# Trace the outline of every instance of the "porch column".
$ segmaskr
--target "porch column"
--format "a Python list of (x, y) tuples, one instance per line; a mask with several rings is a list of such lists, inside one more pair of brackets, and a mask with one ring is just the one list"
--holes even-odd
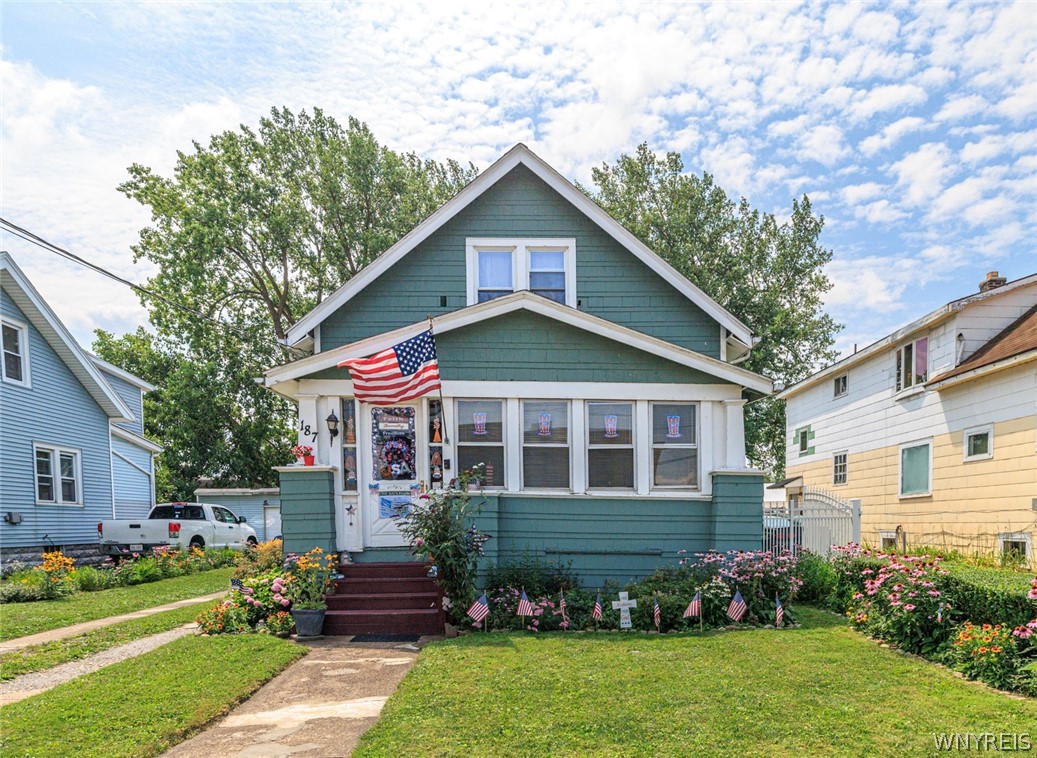
[(746, 470), (744, 414), (745, 399), (731, 399), (722, 401), (725, 409), (725, 435), (726, 443), (724, 468), (728, 470)]

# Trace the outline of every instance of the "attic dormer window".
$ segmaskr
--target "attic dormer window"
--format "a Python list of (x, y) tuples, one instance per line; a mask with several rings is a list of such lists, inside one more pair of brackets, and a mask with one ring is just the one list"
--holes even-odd
[(575, 264), (575, 239), (523, 239), (469, 238), (467, 244), (468, 305), (485, 302), (519, 291), (526, 290), (564, 305), (576, 307)]

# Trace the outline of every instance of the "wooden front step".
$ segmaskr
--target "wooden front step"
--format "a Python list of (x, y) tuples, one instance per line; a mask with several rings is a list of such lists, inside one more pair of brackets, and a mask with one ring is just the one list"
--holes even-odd
[(353, 578), (347, 576), (347, 578), (335, 580), (335, 594), (392, 594), (437, 591), (437, 585), (433, 579), (426, 577), (406, 577)]
[(415, 634), (443, 634), (445, 619), (440, 588), (434, 579), (428, 576), (429, 564), (416, 562), (345, 563), (339, 568), (344, 578), (335, 581), (335, 592), (327, 596), (328, 609), (323, 630), (325, 635), (351, 635), (374, 634), (394, 635)]
[(370, 594), (335, 594), (326, 597), (329, 610), (377, 610), (438, 608), (440, 603), (440, 594), (434, 590), (426, 592)]
[(410, 577), (427, 577), (430, 564), (412, 561), (410, 562), (381, 562), (344, 564), (340, 566), (340, 571), (344, 576), (354, 578), (376, 578), (391, 577), (395, 578)]
[(324, 635), (350, 635), (373, 634), (401, 635), (408, 634), (424, 634), (431, 635), (444, 634), (444, 625), (441, 609), (430, 609), (384, 610), (358, 611), (336, 610), (329, 609), (325, 617), (323, 631)]

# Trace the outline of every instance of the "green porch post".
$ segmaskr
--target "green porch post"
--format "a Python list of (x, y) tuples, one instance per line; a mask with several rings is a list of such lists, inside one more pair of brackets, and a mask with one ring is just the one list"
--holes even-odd
[(317, 547), (329, 552), (337, 552), (333, 466), (290, 467), (276, 467), (280, 477), (280, 495), (283, 539), (285, 553), (303, 554)]
[(737, 550), (762, 550), (763, 526), (763, 493), (764, 477), (762, 472), (751, 470), (713, 471), (713, 530), (712, 547), (718, 551)]

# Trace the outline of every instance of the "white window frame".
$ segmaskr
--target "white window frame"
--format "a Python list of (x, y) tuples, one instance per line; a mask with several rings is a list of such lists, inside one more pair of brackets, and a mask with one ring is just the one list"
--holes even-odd
[[(845, 373), (835, 377), (833, 385), (833, 400), (847, 396), (848, 392), (848, 373)], [(840, 380), (842, 383), (842, 391), (840, 391)]]
[(1031, 560), (1033, 553), (1032, 537), (1030, 533), (1022, 532), (1003, 532), (998, 534), (998, 545), (997, 554), (999, 558), (1004, 556), (1004, 542), (1021, 542), (1025, 544), (1025, 554), (1023, 557), (1027, 560)]
[[(878, 547), (880, 551), (885, 551), (889, 549), (895, 550), (899, 550), (897, 536), (897, 532), (894, 530), (879, 530), (879, 543)], [(891, 549), (883, 545), (884, 540), (893, 540), (893, 545)]]
[[(654, 401), (649, 403), (647, 423), (649, 436), (649, 482), (651, 491), (659, 491), (672, 492), (676, 491), (697, 492), (702, 491), (702, 456), (700, 452), (702, 403), (697, 401)], [(653, 434), (654, 426), (654, 406), (659, 405), (676, 405), (695, 405), (695, 442), (690, 444), (686, 443), (680, 444), (655, 443)], [(655, 485), (655, 478), (654, 450), (658, 448), (691, 449), (696, 450), (696, 484), (693, 488), (686, 485)]]
[[(503, 454), (503, 463), (504, 467), (501, 478), (504, 484), (497, 486), (486, 486), (482, 489), (489, 491), (507, 491), (509, 468), (508, 443), (508, 411), (506, 398), (481, 398), (459, 397), (453, 399), (454, 430), (456, 468), (458, 472), (462, 471), (460, 460), (460, 447), (501, 447)], [(501, 421), (502, 427), (501, 440), (497, 442), (476, 442), (462, 441), (460, 437), (461, 416), (460, 407), (461, 402), (499, 402), (501, 406)], [(444, 480), (447, 474), (444, 470)], [(435, 446), (431, 442), (429, 446)]]
[[(82, 472), (82, 453), (81, 449), (53, 445), (45, 443), (33, 442), (33, 475), (34, 501), (37, 506), (63, 506), (80, 507), (84, 505), (83, 479)], [(37, 456), (40, 451), (46, 451), (51, 455), (52, 484), (55, 500), (39, 500), (39, 474), (37, 464)], [(62, 454), (72, 455), (74, 459), (75, 482), (77, 499), (73, 501), (64, 500), (62, 494), (62, 479), (60, 465), (60, 458)]]
[[(993, 458), (994, 452), (994, 435), (993, 424), (985, 425), (966, 429), (963, 434), (963, 462), (968, 462), (986, 460)], [(988, 435), (988, 452), (983, 454), (969, 456), (969, 441), (970, 437), (983, 435), (982, 434)]]
[(576, 280), (576, 242), (574, 238), (466, 238), (467, 304), (474, 305), (478, 303), (479, 284), (478, 279), (478, 256), (480, 252), (512, 252), (512, 280), (513, 292), (529, 290), (530, 268), (530, 251), (562, 251), (564, 255), (565, 295), (565, 305), (577, 308)]
[[(584, 402), (585, 415), (584, 428), (584, 464), (586, 487), (586, 492), (635, 492), (637, 488), (638, 476), (637, 435), (638, 430), (637, 419), (637, 400), (590, 400)], [(631, 406), (631, 440), (628, 445), (590, 444), (590, 405), (616, 405), (622, 404)], [(633, 476), (630, 487), (591, 487), (590, 482), (590, 453), (591, 449), (627, 449), (631, 450)]]
[[(553, 398), (520, 398), (519, 403), (519, 474), (520, 488), (521, 492), (546, 493), (556, 494), (574, 492), (573, 449), (574, 436), (572, 423), (574, 402), (570, 399)], [(547, 447), (564, 448), (568, 449), (569, 483), (568, 488), (527, 487), (525, 480), (525, 470), (524, 466), (525, 452), (527, 445), (524, 441), (525, 429), (524, 419), (525, 415), (524, 411), (526, 403), (565, 403), (567, 415), (567, 441), (564, 445), (555, 443), (544, 443), (537, 445), (529, 445), (529, 447)]]
[[(894, 352), (894, 390), (896, 394), (909, 393), (913, 394), (923, 391), (925, 382), (928, 381), (931, 365), (930, 337), (927, 333), (898, 346)], [(914, 364), (918, 343), (923, 340), (927, 342), (927, 352), (925, 378), (918, 383), (914, 383)], [(904, 369), (908, 367), (903, 359), (905, 348), (911, 346), (911, 363), (909, 375), (911, 379), (910, 385), (905, 379)]]
[(7, 376), (5, 351), (0, 343), (0, 375), (4, 382), (23, 387), (31, 388), (29, 351), (29, 332), (27, 324), (4, 316), (0, 321), (2, 325), (16, 330), (19, 334), (19, 342), (22, 376), (21, 380), (14, 379)]
[[(932, 496), (933, 470), (933, 438), (926, 439), (900, 444), (898, 451), (898, 499), (906, 499), (928, 497)], [(903, 450), (922, 446), (928, 446), (928, 482), (926, 491), (922, 492), (906, 494), (902, 493), (903, 478), (902, 464), (903, 460)]]
[[(833, 486), (845, 486), (848, 482), (848, 450), (835, 451), (832, 458), (833, 462), (832, 479)], [(838, 481), (838, 464), (837, 457), (843, 455), (843, 481)]]

